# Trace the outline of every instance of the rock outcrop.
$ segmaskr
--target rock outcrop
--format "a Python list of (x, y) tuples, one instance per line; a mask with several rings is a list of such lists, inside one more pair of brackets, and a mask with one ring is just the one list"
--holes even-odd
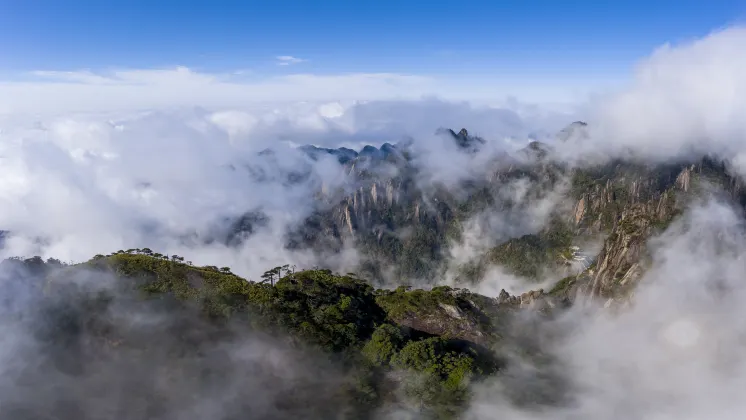
[(495, 299), (472, 293), (464, 289), (454, 289), (443, 286), (429, 291), (400, 288), (394, 291), (383, 292), (377, 299), (378, 304), (386, 311), (391, 321), (426, 335), (446, 337), (450, 339), (462, 340), (484, 346), (488, 346), (499, 338), (500, 325), (497, 323), (509, 314)]
[[(729, 175), (724, 164), (706, 158), (695, 164), (663, 165), (646, 167), (622, 165), (607, 169), (607, 175), (589, 184), (580, 193), (573, 210), (573, 221), (579, 229), (594, 232), (607, 232), (602, 249), (595, 264), (585, 273), (565, 285), (570, 289), (583, 288), (583, 296), (593, 299), (600, 299), (609, 304), (613, 300), (623, 300), (628, 298), (649, 265), (648, 241), (653, 235), (662, 231), (692, 202), (702, 195), (717, 192), (724, 199), (744, 204), (744, 189), (741, 182)], [(575, 175), (577, 180), (583, 179), (588, 172)]]

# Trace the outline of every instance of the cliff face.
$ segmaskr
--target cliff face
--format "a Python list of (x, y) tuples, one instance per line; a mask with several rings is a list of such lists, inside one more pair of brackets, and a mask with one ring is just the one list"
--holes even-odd
[[(566, 137), (587, 137), (585, 122), (576, 122), (560, 134), (555, 145), (533, 142), (513, 155), (494, 155), (481, 173), (461, 182), (445, 185), (431, 181), (406, 143), (365, 148), (358, 153), (347, 149), (308, 149), (313, 157), (324, 153), (339, 157), (350, 177), (351, 183), (339, 191), (320, 190), (316, 212), (288, 235), (288, 247), (308, 249), (321, 254), (338, 252), (346, 246), (354, 246), (363, 262), (353, 270), (375, 283), (385, 279), (399, 284), (412, 282), (437, 284), (453, 274), (457, 284), (469, 287), (482, 281), (493, 267), (523, 279), (556, 283), (544, 295), (573, 300), (578, 296), (605, 300), (629, 294), (646, 269), (648, 239), (662, 230), (695, 199), (703, 194), (717, 194), (742, 206), (746, 205), (743, 185), (729, 174), (723, 162), (707, 157), (687, 162), (654, 163), (632, 159), (617, 159), (598, 165), (571, 168), (552, 159)], [(452, 259), (453, 245), (458, 246), (475, 233), (465, 230), (469, 223), (485, 215), (497, 215), (507, 227), (500, 233), (485, 230), (476, 233), (482, 242), (464, 261)], [(473, 157), (483, 152), (484, 140), (466, 132), (443, 129), (440, 134), (453, 139), (457, 152)], [(254, 226), (263, 220), (243, 218), (239, 225)], [(532, 220), (541, 206), (545, 206), (541, 221)]]
[[(397, 159), (378, 160), (366, 158), (352, 160), (346, 165), (353, 183), (346, 191), (327, 192), (320, 198), (318, 210), (297, 229), (289, 234), (289, 247), (312, 249), (317, 252), (337, 252), (345, 243), (354, 245), (365, 261), (358, 271), (373, 279), (386, 275), (395, 278), (415, 278), (434, 282), (442, 273), (444, 260), (448, 257), (448, 248), (452, 242), (459, 242), (463, 231), (463, 223), (481, 212), (520, 212), (533, 200), (540, 200), (552, 190), (562, 177), (560, 169), (548, 163), (541, 163), (537, 160), (519, 161), (499, 154), (486, 165), (486, 172), (448, 186), (431, 180), (415, 162), (405, 158), (402, 151)], [(444, 132), (454, 137), (460, 153), (475, 154), (484, 140), (470, 136), (463, 130), (458, 133), (451, 131)], [(515, 199), (515, 188), (521, 188), (522, 197)]]
[(599, 256), (591, 287), (589, 292), (591, 297), (610, 298), (621, 294), (636, 284), (645, 269), (646, 243), (652, 234), (660, 229), (673, 219), (676, 212), (672, 193), (665, 193), (657, 200), (652, 200), (646, 203), (634, 204), (623, 210), (617, 225), (604, 242), (604, 246)]
[(377, 301), (386, 311), (390, 319), (397, 324), (413, 330), (430, 335), (446, 337), (453, 339), (462, 340), (484, 346), (488, 346), (496, 341), (499, 337), (498, 317), (494, 316), (500, 309), (496, 300), (464, 290), (445, 287), (437, 287), (430, 291), (418, 290), (408, 290), (408, 288), (400, 288), (394, 291), (381, 291)]
[(532, 300), (553, 299), (560, 298), (572, 301), (594, 299), (604, 302), (607, 306), (628, 300), (651, 262), (647, 245), (650, 238), (666, 229), (690, 204), (705, 195), (717, 195), (720, 199), (729, 201), (743, 208), (746, 196), (743, 184), (736, 178), (730, 176), (724, 164), (705, 158), (698, 162), (688, 164), (643, 167), (615, 162), (605, 167), (577, 170), (573, 175), (573, 191), (575, 200), (570, 218), (579, 235), (592, 234), (603, 236), (603, 246), (590, 267), (578, 275), (568, 277), (559, 282), (549, 291), (532, 294)]
[(435, 188), (429, 191), (419, 188), (413, 178), (395, 177), (378, 177), (368, 180), (361, 180), (355, 188), (338, 198), (328, 205), (320, 208), (295, 231), (290, 233), (290, 246), (310, 249), (316, 252), (336, 252), (346, 244), (352, 244), (364, 257), (366, 264), (359, 270), (371, 277), (380, 277), (383, 269), (382, 264), (397, 267), (397, 275), (425, 277), (433, 273), (435, 263), (441, 259), (441, 250), (452, 227), (457, 219), (458, 208), (457, 201), (447, 190)]
[[(325, 249), (335, 252), (346, 242), (355, 246), (365, 261), (358, 271), (369, 279), (389, 278), (426, 280), (436, 284), (444, 275), (449, 247), (463, 239), (465, 222), (480, 213), (493, 213), (509, 219), (514, 215), (531, 213), (535, 204), (553, 194), (548, 224), (538, 231), (522, 233), (518, 236), (496, 239), (493, 247), (457, 268), (456, 282), (465, 285), (477, 284), (492, 267), (498, 266), (504, 271), (522, 278), (558, 282), (552, 289), (554, 297), (575, 300), (577, 296), (606, 300), (629, 294), (645, 270), (648, 238), (665, 228), (696, 197), (718, 191), (727, 199), (745, 205), (743, 185), (728, 174), (725, 164), (706, 157), (696, 162), (657, 164), (628, 160), (616, 160), (590, 167), (568, 168), (552, 161), (553, 148), (535, 141), (519, 153), (518, 160), (498, 155), (483, 176), (449, 187), (423, 182), (418, 167), (402, 153), (390, 153), (388, 160), (354, 159), (346, 163), (357, 185), (340, 195), (326, 194), (326, 207), (320, 209), (296, 233), (291, 244), (317, 250)], [(477, 153), (482, 141), (470, 140), (467, 132), (448, 132), (470, 153)], [(527, 189), (519, 200), (509, 193), (520, 183)], [(575, 245), (598, 243), (600, 248), (589, 254)], [(534, 296), (523, 302), (536, 300)]]
[(573, 191), (573, 197), (576, 201), (573, 208), (572, 221), (579, 230), (591, 233), (596, 233), (614, 229), (621, 220), (622, 213), (630, 206), (641, 205), (649, 206), (660, 201), (667, 191), (676, 185), (680, 168), (661, 165), (657, 166), (645, 166), (621, 162), (612, 162), (601, 167), (575, 170), (572, 177)]

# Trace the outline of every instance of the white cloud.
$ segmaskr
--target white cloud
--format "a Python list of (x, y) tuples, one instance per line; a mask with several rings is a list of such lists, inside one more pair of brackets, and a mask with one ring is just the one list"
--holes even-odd
[(85, 84), (109, 84), (117, 82), (108, 77), (93, 73), (89, 71), (33, 71), (31, 74), (40, 78), (45, 79), (61, 81), (75, 82)]
[[(311, 203), (304, 188), (284, 188), (276, 183), (253, 183), (245, 170), (228, 170), (227, 164), (241, 165), (252, 161), (256, 149), (248, 145), (231, 145), (225, 133), (210, 122), (215, 120), (222, 124), (227, 118), (218, 114), (156, 114), (120, 120), (113, 124), (101, 119), (63, 118), (51, 120), (42, 128), (4, 132), (1, 153), (7, 177), (0, 184), (0, 202), (7, 207), (0, 219), (0, 226), (19, 235), (8, 240), (3, 254), (58, 256), (63, 259), (81, 261), (97, 253), (152, 243), (152, 248), (188, 256), (197, 262), (235, 264), (238, 272), (256, 274), (250, 269), (305, 257), (284, 255), (281, 228), (304, 215), (304, 204)], [(254, 253), (255, 243), (248, 243), (242, 248), (232, 250), (220, 245), (187, 245), (179, 239), (191, 231), (202, 232), (225, 216), (236, 215), (256, 207), (263, 207), (273, 218), (271, 228), (256, 237), (273, 253)], [(291, 154), (279, 163), (286, 168), (298, 165)], [(230, 124), (224, 125), (229, 133), (234, 130)], [(41, 243), (34, 241), (37, 236), (45, 239)]]
[(514, 96), (531, 103), (562, 103), (565, 109), (575, 87), (563, 88), (543, 82), (502, 78), (461, 81), (451, 78), (429, 75), (386, 73), (315, 74), (301, 73), (267, 76), (245, 71), (218, 73), (198, 72), (185, 67), (157, 69), (120, 69), (108, 71), (34, 71), (19, 80), (0, 80), (0, 114), (65, 114), (73, 112), (101, 112), (199, 106), (214, 108), (235, 108), (270, 103), (393, 100), (402, 99), (410, 100), (433, 96), (452, 101), (468, 101), (485, 105), (510, 105), (506, 98)]
[[(378, 145), (386, 141), (396, 142), (411, 134), (426, 150), (433, 132), (439, 125), (466, 126), (477, 132), (495, 133), (488, 137), (498, 148), (503, 135), (519, 135), (547, 121), (525, 119), (511, 110), (474, 107), (466, 103), (450, 103), (432, 99), (413, 101), (339, 101), (323, 103), (264, 104), (255, 107), (135, 112), (118, 112), (37, 117), (10, 115), (0, 119), (0, 159), (4, 172), (0, 184), (0, 229), (14, 232), (0, 256), (35, 255), (80, 261), (97, 254), (142, 246), (192, 259), (195, 263), (232, 266), (237, 273), (253, 276), (271, 266), (292, 262), (303, 268), (317, 262), (310, 254), (284, 251), (283, 232), (288, 225), (300, 221), (311, 210), (312, 195), (322, 181), (330, 187), (345, 180), (341, 167), (323, 160), (315, 166), (315, 184), (286, 187), (280, 182), (255, 182), (241, 166), (248, 164), (258, 165), (272, 177), (280, 177), (280, 171), (300, 168), (303, 161), (285, 143), (359, 147), (366, 143)], [(260, 207), (271, 216), (271, 224), (234, 250), (221, 245), (185, 242), (183, 238), (193, 232), (205, 233), (225, 216), (234, 216)], [(464, 161), (440, 158), (436, 149), (427, 155), (433, 159), (427, 167), (442, 174), (459, 174)], [(113, 80), (163, 80), (161, 75), (129, 73), (109, 76)], [(255, 154), (268, 146), (279, 150), (281, 159), (276, 163), (259, 160)], [(356, 259), (353, 251), (327, 263), (343, 265)], [(303, 84), (307, 76), (290, 79)], [(122, 85), (95, 84), (96, 87), (118, 87)]]
[[(254, 182), (246, 171), (229, 169), (248, 163), (261, 166), (271, 177), (305, 162), (284, 144), (354, 145), (398, 140), (404, 133), (415, 136), (426, 155), (430, 171), (446, 179), (467, 174), (471, 163), (433, 145), (430, 134), (437, 126), (464, 127), (491, 140), (497, 150), (505, 136), (524, 136), (538, 128), (553, 128), (570, 118), (516, 102), (502, 108), (474, 106), (470, 103), (421, 98), (424, 94), (466, 99), (504, 96), (507, 84), (456, 83), (446, 79), (403, 74), (295, 75), (237, 80), (234, 74), (205, 74), (181, 67), (173, 69), (119, 70), (105, 73), (36, 71), (34, 81), (0, 82), (0, 166), (0, 228), (14, 232), (0, 256), (33, 254), (80, 261), (97, 253), (142, 246), (185, 256), (199, 264), (229, 265), (239, 274), (255, 274), (275, 265), (295, 261), (300, 267), (314, 264), (312, 255), (284, 251), (281, 230), (308, 214), (313, 187)], [(741, 349), (746, 331), (743, 311), (746, 244), (741, 216), (715, 202), (689, 213), (690, 230), (683, 223), (653, 244), (655, 268), (646, 275), (635, 307), (618, 318), (571, 318), (582, 326), (566, 342), (549, 350), (570, 365), (567, 388), (577, 391), (575, 404), (563, 411), (528, 412), (503, 402), (499, 387), (486, 389), (470, 412), (475, 418), (552, 419), (742, 419), (746, 413), (741, 391), (746, 383), (746, 360)], [(643, 155), (664, 159), (690, 152), (716, 151), (746, 161), (746, 29), (733, 28), (679, 47), (664, 47), (643, 63), (632, 86), (588, 105), (596, 127), (590, 143), (562, 149), (574, 155), (592, 151), (617, 152), (629, 147)], [(234, 250), (218, 244), (195, 244), (183, 239), (190, 233), (206, 231), (223, 216), (233, 216), (260, 206), (271, 215), (271, 224)], [(343, 182), (344, 174), (335, 166), (322, 162), (315, 169), (315, 182)], [(257, 160), (255, 153), (268, 145), (281, 150), (278, 162)], [(504, 219), (487, 222), (496, 231), (517, 227)], [(466, 254), (484, 246), (477, 240), (453, 251)], [(336, 261), (340, 266), (355, 259), (354, 251)], [(546, 215), (539, 206), (526, 215)], [(500, 277), (493, 282), (501, 287), (510, 279)], [(478, 233), (485, 225), (474, 224), (471, 230)]]
[(122, 70), (99, 74), (87, 72), (35, 72), (39, 80), (16, 82), (0, 82), (0, 114), (63, 114), (73, 112), (95, 112), (152, 109), (156, 108), (193, 106), (216, 107), (238, 107), (258, 104), (312, 101), (406, 98), (417, 98), (434, 88), (434, 80), (426, 77), (383, 73), (338, 75), (297, 74), (247, 80), (232, 74), (208, 74), (198, 73), (183, 67), (172, 69), (148, 70)]
[(600, 96), (587, 105), (587, 114), (591, 124), (591, 140), (571, 150), (574, 154), (584, 150), (589, 152), (618, 153), (631, 150), (640, 155), (661, 159), (702, 154), (710, 152), (739, 159), (746, 157), (746, 55), (742, 54), (746, 47), (746, 27), (733, 27), (694, 41), (675, 46), (664, 45), (639, 64), (632, 83), (614, 94)]
[(277, 64), (278, 65), (284, 66), (306, 62), (307, 60), (291, 56), (276, 56)]
[[(581, 308), (535, 333), (547, 341), (543, 351), (560, 361), (555, 371), (543, 366), (543, 373), (561, 374), (561, 380), (552, 389), (529, 369), (515, 383), (501, 384), (497, 382), (483, 388), (466, 418), (477, 420), (504, 418), (523, 420), (576, 419), (611, 420), (632, 418), (646, 420), (694, 420), (705, 419), (734, 420), (746, 417), (746, 405), (739, 391), (746, 385), (746, 357), (742, 350), (746, 328), (743, 303), (746, 293), (743, 277), (746, 246), (743, 218), (740, 212), (716, 202), (707, 202), (693, 209), (663, 236), (652, 241), (654, 267), (644, 277), (636, 292), (634, 305), (618, 314)], [(564, 392), (568, 393), (570, 402), (559, 407), (515, 407), (504, 398), (511, 385), (557, 396)]]
[[(379, 144), (409, 135), (425, 142), (436, 141), (430, 134), (439, 126), (468, 129), (491, 140), (496, 149), (504, 148), (505, 137), (524, 138), (536, 129), (554, 130), (574, 118), (510, 100), (503, 109), (422, 97), (427, 94), (459, 92), (468, 97), (474, 91), (436, 77), (381, 73), (337, 75), (296, 74), (263, 78), (254, 76), (237, 78), (235, 74), (206, 74), (179, 67), (159, 70), (117, 70), (103, 73), (46, 71), (35, 73), (36, 80), (0, 83), (0, 138), (4, 175), (0, 187), (0, 200), (5, 201), (0, 228), (54, 234), (59, 241), (45, 250), (45, 255), (78, 259), (113, 248), (150, 245), (186, 226), (205, 226), (217, 212), (246, 210), (261, 205), (273, 207), (287, 222), (302, 214), (285, 214), (287, 203), (298, 198), (295, 191), (279, 193), (246, 183), (243, 175), (215, 169), (242, 159), (251, 160), (254, 152), (279, 143), (359, 146), (366, 143)], [(746, 63), (737, 52), (746, 39), (746, 30), (732, 29), (682, 47), (663, 49), (642, 65), (638, 81), (628, 90), (598, 102), (597, 120), (609, 137), (597, 139), (598, 150), (614, 150), (631, 145), (644, 153), (668, 156), (685, 147), (702, 147), (695, 140), (705, 137), (722, 150), (743, 151), (744, 99)], [(428, 158), (429, 168), (443, 178), (465, 175), (463, 161), (436, 152)], [(30, 243), (16, 243), (16, 250), (31, 251)], [(201, 250), (201, 256), (217, 255), (221, 250)], [(161, 242), (165, 248), (178, 246), (166, 239)], [(163, 112), (171, 107), (189, 110)], [(145, 181), (152, 183), (150, 187), (137, 187)]]

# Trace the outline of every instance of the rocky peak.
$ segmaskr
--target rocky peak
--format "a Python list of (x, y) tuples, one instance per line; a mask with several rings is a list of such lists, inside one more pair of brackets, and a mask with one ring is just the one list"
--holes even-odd
[(588, 124), (582, 121), (575, 121), (560, 131), (557, 136), (558, 141), (563, 142), (570, 142), (586, 140), (590, 137), (588, 131)]
[(460, 149), (470, 153), (476, 152), (487, 142), (482, 138), (477, 136), (473, 136), (469, 134), (467, 129), (463, 128), (457, 133), (450, 129), (445, 129), (441, 128), (436, 131), (436, 135), (447, 135), (452, 138)]
[(503, 289), (496, 299), (497, 304), (517, 309), (525, 309), (542, 311), (560, 307), (567, 304), (568, 300), (564, 297), (559, 297), (546, 292), (542, 289), (528, 291), (518, 295), (511, 295)]
[(706, 158), (697, 163), (668, 166), (660, 165), (632, 176), (609, 177), (604, 184), (594, 186), (595, 192), (584, 194), (575, 205), (573, 217), (576, 224), (582, 224), (589, 217), (598, 217), (596, 224), (603, 220), (607, 221), (606, 228), (610, 230), (599, 255), (595, 269), (585, 280), (589, 284), (588, 295), (592, 298), (607, 299), (607, 307), (614, 301), (623, 301), (631, 295), (634, 287), (647, 268), (648, 258), (647, 241), (655, 233), (665, 229), (691, 200), (703, 193), (710, 194), (713, 184), (724, 198), (743, 204), (745, 201), (741, 182), (727, 173), (725, 164)]
[(345, 164), (357, 158), (358, 152), (348, 148), (342, 147), (336, 149), (322, 148), (311, 145), (305, 145), (298, 148), (314, 161), (319, 159), (323, 156), (328, 155), (336, 157), (339, 163)]
[(544, 159), (554, 151), (548, 144), (538, 141), (532, 141), (524, 148), (519, 150), (518, 153), (521, 156), (532, 162), (540, 161)]
[(693, 165), (692, 167), (688, 167), (682, 170), (680, 174), (676, 177), (676, 186), (685, 192), (689, 192), (692, 175)]

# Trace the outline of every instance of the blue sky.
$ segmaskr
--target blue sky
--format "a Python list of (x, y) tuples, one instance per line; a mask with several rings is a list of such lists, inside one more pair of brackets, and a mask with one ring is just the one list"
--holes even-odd
[[(489, 75), (494, 74), (563, 78), (612, 77), (627, 73), (634, 62), (665, 42), (679, 42), (704, 35), (713, 30), (742, 21), (746, 11), (746, 2), (717, 0), (704, 1), (630, 0), (608, 4), (602, 1), (481, 1), (303, 0), (234, 1), (158, 0), (0, 0), (0, 72), (9, 73), (36, 70), (66, 70), (120, 68), (155, 68), (179, 65), (206, 72), (249, 70), (263, 74), (306, 73), (389, 72), (419, 74)], [(284, 55), (308, 60), (294, 65), (278, 66), (274, 57)]]

